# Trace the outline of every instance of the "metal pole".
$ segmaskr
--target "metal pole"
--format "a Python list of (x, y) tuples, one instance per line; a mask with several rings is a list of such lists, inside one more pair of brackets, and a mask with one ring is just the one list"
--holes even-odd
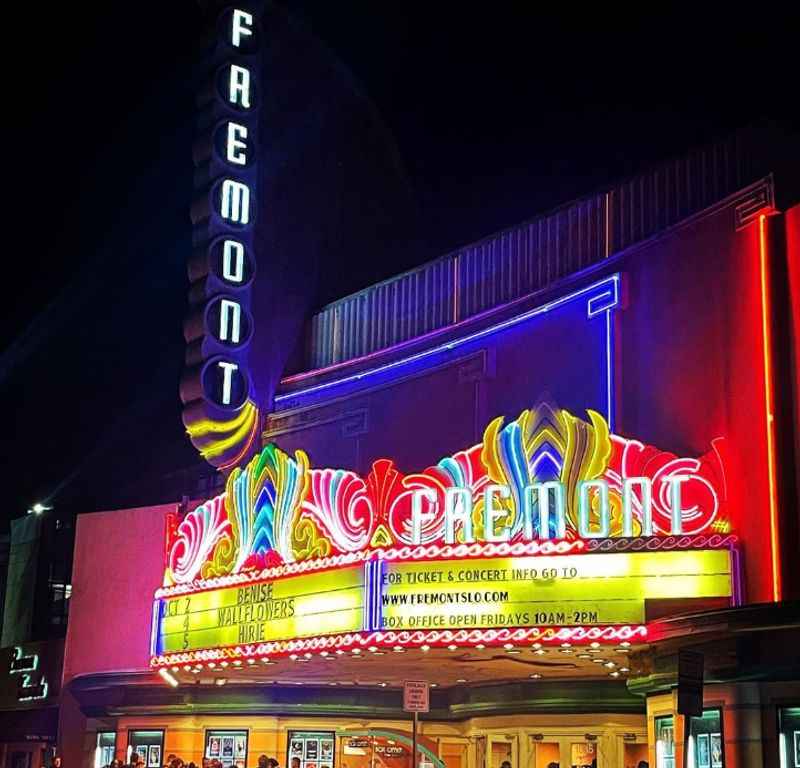
[(416, 710), (413, 713), (412, 742), (412, 757), (411, 768), (418, 768), (418, 765), (416, 757), (417, 749), (417, 734), (418, 714)]

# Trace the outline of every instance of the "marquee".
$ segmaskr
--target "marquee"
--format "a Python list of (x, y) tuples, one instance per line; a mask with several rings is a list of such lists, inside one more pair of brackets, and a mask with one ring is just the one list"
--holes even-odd
[(722, 598), (738, 601), (736, 538), (729, 534), (720, 440), (699, 458), (680, 457), (611, 432), (604, 417), (590, 409), (583, 419), (545, 400), (508, 423), (498, 417), (486, 427), (482, 441), (417, 472), (405, 473), (389, 459), (376, 460), (366, 478), (350, 470), (314, 467), (302, 450), (290, 455), (270, 443), (249, 464), (230, 473), (225, 492), (168, 524), (164, 583), (155, 595), (151, 662), (155, 666), (291, 654), (298, 651), (324, 653), (382, 645), (465, 644), (543, 641), (609, 641), (646, 638), (646, 601), (676, 598)]

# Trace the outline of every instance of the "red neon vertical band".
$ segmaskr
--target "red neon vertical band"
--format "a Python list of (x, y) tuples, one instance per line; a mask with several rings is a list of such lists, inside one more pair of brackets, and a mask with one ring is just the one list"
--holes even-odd
[(778, 602), (781, 598), (780, 559), (778, 545), (777, 495), (776, 486), (774, 422), (774, 406), (773, 401), (770, 320), (766, 231), (766, 215), (762, 214), (759, 218), (759, 238), (762, 326), (764, 365), (765, 407), (769, 490), (770, 524), (770, 536), (772, 560), (773, 599)]

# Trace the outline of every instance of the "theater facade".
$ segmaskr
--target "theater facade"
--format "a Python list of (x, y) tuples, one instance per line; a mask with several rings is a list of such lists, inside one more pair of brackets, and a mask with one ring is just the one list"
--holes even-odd
[[(797, 490), (800, 299), (800, 202), (795, 140), (782, 134), (747, 133), (695, 152), (331, 304), (305, 318), (306, 353), (301, 365), (274, 378), (264, 305), (270, 262), (259, 250), (269, 218), (259, 215), (259, 148), (262, 8), (227, 8), (218, 19), (213, 84), (203, 123), (211, 138), (196, 155), (205, 197), (194, 209), (196, 232), (182, 397), (186, 430), (203, 457), (219, 470), (219, 487), (201, 499), (84, 515), (78, 522), (58, 740), (68, 765), (96, 768), (138, 752), (148, 768), (161, 768), (169, 754), (250, 768), (263, 753), (292, 768), (412, 768), (411, 718), (401, 707), (404, 681), (428, 682), (431, 711), (421, 715), (416, 763), (437, 768), (684, 767), (800, 767), (800, 585)], [(687, 649), (699, 654), (704, 683), (693, 715), (687, 715), (678, 657)]]

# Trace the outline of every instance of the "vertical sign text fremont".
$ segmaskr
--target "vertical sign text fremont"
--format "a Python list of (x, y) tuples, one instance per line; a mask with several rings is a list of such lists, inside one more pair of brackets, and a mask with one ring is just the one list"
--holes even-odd
[[(260, 30), (257, 8), (246, 3), (225, 9), (218, 18), (207, 87), (200, 91), (199, 135), (194, 148), (195, 174), (199, 195), (192, 208), (194, 254), (189, 266), (190, 310), (185, 324), (186, 370), (180, 387), (184, 408), (184, 422), (195, 445), (210, 463), (225, 468), (242, 458), (242, 439), (233, 439), (246, 427), (245, 416), (255, 419), (251, 380), (248, 370), (249, 347), (254, 328), (251, 311), (251, 285), (255, 270), (253, 226), (256, 214), (257, 168), (255, 152), (260, 104), (256, 78), (260, 70)], [(227, 431), (231, 431), (230, 439), (219, 439)]]

